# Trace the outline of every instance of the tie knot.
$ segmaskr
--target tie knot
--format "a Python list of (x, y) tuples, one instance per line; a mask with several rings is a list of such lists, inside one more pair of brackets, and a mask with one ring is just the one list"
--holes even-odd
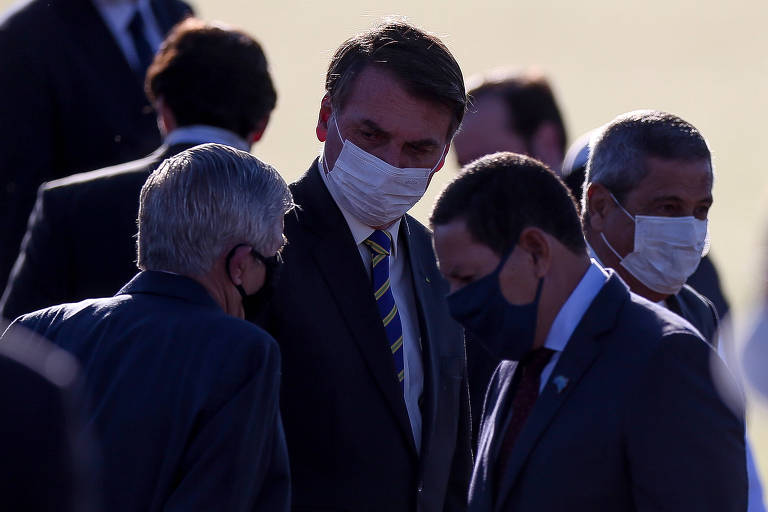
[(363, 242), (368, 246), (370, 250), (376, 254), (390, 255), (392, 240), (390, 233), (388, 231), (376, 230)]
[(530, 352), (524, 356), (520, 363), (527, 373), (540, 374), (551, 358), (555, 351), (544, 347), (541, 347)]
[(128, 29), (134, 38), (139, 37), (145, 38), (144, 31), (144, 21), (140, 11), (137, 8), (128, 26)]

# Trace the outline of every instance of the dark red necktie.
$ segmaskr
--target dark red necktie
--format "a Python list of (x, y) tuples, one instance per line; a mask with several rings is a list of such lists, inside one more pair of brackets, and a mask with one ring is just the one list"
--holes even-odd
[(516, 441), (539, 395), (540, 377), (544, 368), (550, 360), (555, 351), (545, 348), (539, 348), (528, 353), (520, 362), (517, 371), (522, 372), (515, 391), (511, 409), (512, 416), (502, 441), (499, 452), (496, 465), (496, 471), (497, 483), (501, 479), (507, 467)]

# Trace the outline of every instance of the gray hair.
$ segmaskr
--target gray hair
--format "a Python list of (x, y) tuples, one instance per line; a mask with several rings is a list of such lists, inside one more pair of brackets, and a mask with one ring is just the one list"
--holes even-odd
[(292, 196), (286, 183), (275, 169), (246, 152), (218, 144), (204, 144), (185, 151), (165, 160), (148, 178), (141, 191), (138, 221), (138, 267), (144, 270), (163, 270), (191, 276), (203, 275), (211, 270), (217, 258), (238, 244), (248, 244), (267, 257), (281, 247), (284, 239), (280, 229), (283, 216), (293, 207)]
[(675, 115), (655, 110), (637, 110), (620, 115), (604, 127), (591, 139), (582, 199), (582, 211), (587, 213), (587, 189), (591, 183), (598, 183), (610, 190), (619, 201), (623, 200), (627, 193), (634, 189), (647, 173), (646, 158), (652, 157), (685, 161), (707, 159), (710, 165), (710, 177), (712, 177), (711, 153), (703, 136), (694, 126)]

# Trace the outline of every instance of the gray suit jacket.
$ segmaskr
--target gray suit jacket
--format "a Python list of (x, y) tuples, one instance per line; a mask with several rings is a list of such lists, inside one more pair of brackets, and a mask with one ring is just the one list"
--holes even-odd
[(507, 468), (496, 468), (496, 455), (510, 417), (516, 362), (502, 361), (492, 378), (486, 399), (477, 458), (470, 490), (470, 511), (633, 511), (688, 510), (720, 512), (747, 510), (747, 487), (742, 410), (735, 412), (722, 401), (709, 368), (714, 367), (725, 373), (722, 362), (687, 321), (631, 293), (614, 272), (590, 306), (571, 337), (520, 434)]

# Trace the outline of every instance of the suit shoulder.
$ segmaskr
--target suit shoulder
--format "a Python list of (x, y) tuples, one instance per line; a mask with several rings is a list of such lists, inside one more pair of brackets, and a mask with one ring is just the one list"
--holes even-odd
[(50, 6), (50, 2), (41, 0), (24, 0), (13, 5), (0, 15), (0, 34), (3, 40), (7, 37), (22, 36), (25, 41), (28, 41), (30, 37), (30, 29), (34, 26), (39, 29), (41, 25), (45, 26), (54, 20)]
[(138, 180), (145, 180), (149, 174), (160, 162), (156, 157), (152, 156), (141, 159), (101, 169), (79, 173), (45, 183), (43, 186), (46, 190), (76, 190), (83, 187), (95, 187), (106, 186), (118, 182), (123, 183)]

